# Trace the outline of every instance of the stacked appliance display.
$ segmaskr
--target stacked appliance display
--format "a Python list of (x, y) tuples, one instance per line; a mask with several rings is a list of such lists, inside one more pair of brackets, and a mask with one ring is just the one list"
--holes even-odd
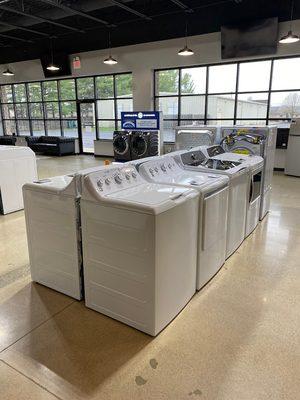
[(202, 172), (185, 170), (177, 164), (171, 156), (166, 156), (162, 157), (156, 157), (149, 160), (141, 160), (134, 164), (138, 171), (147, 181), (152, 182), (176, 185), (180, 187), (193, 188), (199, 192), (198, 248), (197, 275), (197, 289), (200, 290), (216, 273), (221, 267), (225, 261), (226, 251), (226, 241), (228, 198), (228, 184), (229, 180), (227, 176)]
[(276, 147), (277, 127), (275, 126), (262, 126), (264, 127), (257, 126), (253, 127), (245, 126), (235, 126), (228, 128), (222, 127), (222, 136), (221, 145), (226, 151), (233, 152), (237, 152), (241, 154), (251, 154), (261, 156), (264, 160), (264, 165), (262, 177), (262, 193), (260, 211), (260, 219), (261, 221), (268, 212), (270, 208), (270, 203), (272, 187), (272, 182), (275, 154)]
[(89, 174), (84, 178), (81, 206), (84, 276), (86, 306), (152, 335), (156, 335), (177, 315), (195, 293), (196, 289), (197, 227), (198, 215), (198, 193), (192, 189), (169, 185), (161, 185), (147, 182), (138, 174), (133, 166), (112, 166), (103, 170)]
[(237, 249), (244, 240), (246, 223), (246, 214), (249, 189), (249, 168), (239, 162), (215, 160), (210, 158), (206, 158), (202, 151), (198, 150), (192, 151), (193, 150), (187, 152), (183, 151), (175, 152), (174, 155), (176, 161), (185, 169), (193, 171), (209, 171), (214, 174), (223, 174), (229, 177), (229, 198), (228, 209), (227, 232), (226, 257), (227, 259)]
[(23, 203), (22, 188), (23, 185), (28, 182), (32, 182), (37, 179), (36, 157), (33, 151), (27, 147), (4, 146), (0, 146), (0, 213), (5, 214), (20, 210), (24, 207)]

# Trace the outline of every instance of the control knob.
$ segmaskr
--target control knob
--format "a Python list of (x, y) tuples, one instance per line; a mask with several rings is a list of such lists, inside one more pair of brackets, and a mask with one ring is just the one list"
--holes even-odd
[(166, 167), (163, 163), (163, 165), (161, 165), (161, 170), (164, 172), (166, 172)]
[(134, 179), (138, 178), (137, 177), (137, 174), (135, 172), (131, 172), (133, 173), (131, 174)]
[(109, 178), (107, 178), (106, 177), (105, 182), (106, 185), (110, 185), (110, 183), (111, 183)]
[(123, 179), (122, 179), (121, 175), (116, 175), (114, 179), (116, 180), (114, 181), (118, 184), (121, 184)]

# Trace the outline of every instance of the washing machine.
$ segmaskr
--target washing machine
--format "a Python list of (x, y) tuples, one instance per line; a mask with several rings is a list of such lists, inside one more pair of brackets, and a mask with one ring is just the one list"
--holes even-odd
[(224, 175), (193, 171), (188, 171), (179, 166), (171, 156), (166, 155), (162, 157), (154, 157), (150, 161), (144, 160), (134, 163), (138, 171), (144, 178), (150, 182), (177, 185), (181, 187), (195, 188), (199, 193), (198, 245), (197, 272), (197, 290), (199, 290), (213, 277), (225, 262), (228, 201), (228, 188), (229, 178)]
[(234, 253), (243, 241), (245, 236), (247, 208), (249, 191), (249, 167), (239, 162), (216, 160), (210, 158), (206, 158), (202, 151), (198, 150), (191, 150), (186, 152), (182, 151), (176, 152), (173, 153), (176, 161), (185, 169), (195, 171), (208, 171), (214, 174), (222, 174), (228, 176), (229, 180), (228, 216), (227, 221), (226, 257), (227, 258)]
[(23, 190), (24, 205), (31, 276), (33, 281), (65, 294), (76, 299), (80, 300), (83, 294), (82, 277), (81, 225), (79, 204), (81, 195), (82, 180), (84, 175), (104, 167), (100, 166), (80, 171), (74, 174), (38, 180), (32, 183), (24, 184)]
[(141, 159), (142, 158), (160, 155), (159, 135), (158, 131), (132, 131), (131, 142), (131, 160)]
[(116, 161), (124, 162), (132, 160), (131, 159), (131, 140), (132, 132), (130, 131), (115, 131), (113, 135), (113, 143), (114, 157)]
[(24, 208), (22, 192), (22, 186), (28, 182), (32, 182), (37, 179), (37, 175), (36, 158), (34, 153), (29, 147), (9, 146), (0, 146), (0, 214), (6, 214), (20, 210)]
[(81, 211), (85, 298), (86, 306), (153, 336), (157, 335), (187, 304), (196, 291), (198, 192), (189, 188), (149, 183), (138, 174), (134, 166), (126, 165), (112, 165), (104, 170), (87, 175), (84, 179), (82, 197), (80, 205)]
[(263, 219), (270, 209), (270, 205), (272, 188), (272, 182), (275, 156), (277, 133), (277, 126), (235, 126), (223, 128), (221, 133), (222, 137), (221, 145), (227, 152), (236, 152), (242, 154), (251, 154), (263, 157), (264, 161), (264, 165), (262, 177), (262, 191), (260, 211), (260, 220)]
[(246, 238), (256, 227), (259, 221), (260, 206), (262, 189), (262, 176), (264, 163), (264, 159), (260, 156), (239, 154), (237, 153), (225, 152), (221, 146), (213, 146), (209, 147), (205, 146), (200, 146), (191, 150), (199, 150), (216, 160), (240, 162), (240, 163), (249, 167), (249, 189), (247, 211), (245, 233)]

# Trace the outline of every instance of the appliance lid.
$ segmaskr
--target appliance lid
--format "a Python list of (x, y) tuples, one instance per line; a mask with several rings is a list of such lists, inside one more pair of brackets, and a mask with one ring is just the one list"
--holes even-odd
[(38, 180), (33, 182), (34, 183), (29, 183), (25, 184), (23, 188), (27, 190), (31, 190), (38, 191), (45, 193), (70, 196), (77, 197), (78, 193), (77, 186), (78, 188), (78, 175), (66, 175), (64, 176), (59, 176), (48, 178)]

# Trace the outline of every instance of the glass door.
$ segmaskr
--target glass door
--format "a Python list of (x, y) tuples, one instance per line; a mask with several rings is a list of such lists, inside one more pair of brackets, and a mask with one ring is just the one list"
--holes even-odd
[(78, 120), (79, 131), (79, 135), (80, 149), (81, 153), (87, 153), (94, 154), (94, 140), (96, 140), (96, 128), (95, 105), (94, 101), (88, 102), (90, 101), (83, 101), (78, 104), (79, 111), (78, 114), (79, 122)]

